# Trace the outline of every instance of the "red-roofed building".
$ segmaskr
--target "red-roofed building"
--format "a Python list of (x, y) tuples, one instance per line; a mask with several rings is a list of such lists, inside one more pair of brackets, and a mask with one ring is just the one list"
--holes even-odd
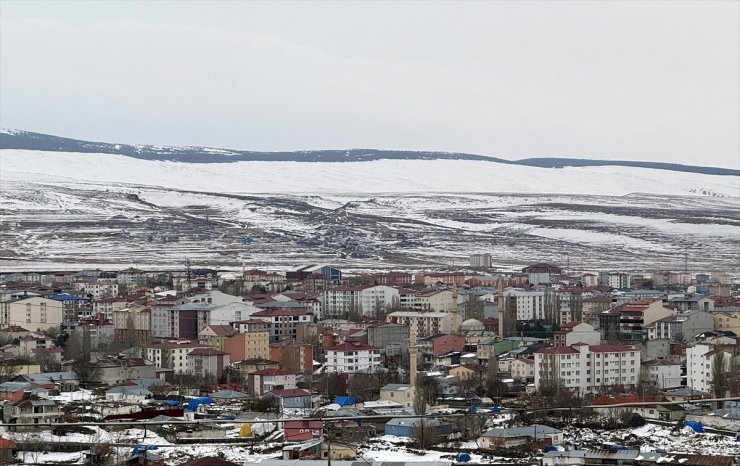
[(373, 373), (380, 365), (380, 349), (373, 346), (357, 342), (345, 342), (334, 347), (326, 349), (326, 367), (328, 372), (347, 373), (354, 373), (358, 372), (367, 373)]
[(291, 420), (284, 423), (284, 437), (286, 442), (300, 442), (310, 440), (316, 438), (320, 438), (323, 434), (323, 421), (299, 420)]
[(296, 389), (296, 375), (281, 369), (265, 369), (257, 371), (248, 374), (248, 390), (250, 395), (255, 396), (261, 396), (270, 391), (292, 389)]
[[(207, 345), (219, 350), (224, 350), (224, 341), (228, 338), (237, 334), (238, 332), (235, 328), (229, 325), (209, 325), (199, 332), (199, 342)], [(236, 360), (244, 359), (242, 357)]]
[(217, 381), (221, 378), (230, 360), (229, 353), (223, 352), (210, 347), (206, 348), (196, 348), (189, 352), (186, 357), (187, 371), (188, 374), (202, 377), (214, 377)]

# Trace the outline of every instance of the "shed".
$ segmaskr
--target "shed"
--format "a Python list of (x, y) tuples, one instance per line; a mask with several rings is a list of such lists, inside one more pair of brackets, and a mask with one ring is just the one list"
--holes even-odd
[[(402, 437), (415, 438), (415, 429), (422, 427), (421, 419), (417, 418), (393, 418), (385, 424), (384, 434)], [(435, 418), (424, 419), (423, 428), (433, 428), (438, 436), (443, 437), (447, 437), (453, 430), (451, 424), (443, 420)]]

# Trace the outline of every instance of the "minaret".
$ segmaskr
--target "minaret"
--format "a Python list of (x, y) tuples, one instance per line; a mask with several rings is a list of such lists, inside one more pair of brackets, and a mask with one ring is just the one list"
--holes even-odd
[(456, 282), (454, 282), (452, 292), (452, 312), (451, 319), (452, 333), (458, 333), (460, 324), (461, 323), (459, 318), (458, 307), (458, 290)]
[(416, 332), (414, 328), (410, 328), (409, 345), (409, 382), (411, 386), (416, 386), (417, 370), (417, 355), (416, 336)]

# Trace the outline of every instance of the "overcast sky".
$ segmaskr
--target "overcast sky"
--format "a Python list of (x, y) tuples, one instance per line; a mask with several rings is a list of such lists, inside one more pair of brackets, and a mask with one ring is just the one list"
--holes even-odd
[(340, 148), (373, 148), (457, 151), (512, 158), (558, 156), (661, 161), (740, 168), (740, 1), (613, 2), (597, 1), (555, 2), (272, 2), (54, 2), (0, 0), (0, 126), (108, 142), (201, 145), (252, 150), (290, 150)]

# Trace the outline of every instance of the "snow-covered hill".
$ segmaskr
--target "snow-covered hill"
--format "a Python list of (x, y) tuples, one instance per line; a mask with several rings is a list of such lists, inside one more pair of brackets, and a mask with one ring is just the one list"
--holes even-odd
[(381, 160), (365, 162), (325, 163), (278, 162), (245, 162), (200, 164), (164, 161), (152, 161), (111, 154), (48, 152), (5, 149), (0, 152), (0, 181), (29, 179), (38, 182), (68, 180), (140, 185), (209, 192), (244, 193), (430, 193), (472, 192), (523, 193), (559, 193), (621, 196), (632, 193), (646, 193), (666, 195), (702, 195), (740, 197), (740, 177), (702, 174), (621, 166), (546, 168), (467, 160)]
[(50, 152), (7, 149), (0, 152), (0, 270), (144, 266), (169, 268), (181, 267), (186, 257), (201, 265), (234, 267), (244, 263), (285, 267), (306, 263), (330, 262), (347, 269), (425, 268), (464, 263), (470, 253), (491, 252), (499, 264), (519, 265), (538, 260), (567, 261), (583, 269), (612, 269), (633, 270), (682, 268), (686, 252), (692, 270), (735, 270), (740, 256), (740, 177), (620, 166), (545, 168), (470, 160), (380, 160), (360, 162), (274, 162), (192, 163), (142, 159), (112, 154)]

